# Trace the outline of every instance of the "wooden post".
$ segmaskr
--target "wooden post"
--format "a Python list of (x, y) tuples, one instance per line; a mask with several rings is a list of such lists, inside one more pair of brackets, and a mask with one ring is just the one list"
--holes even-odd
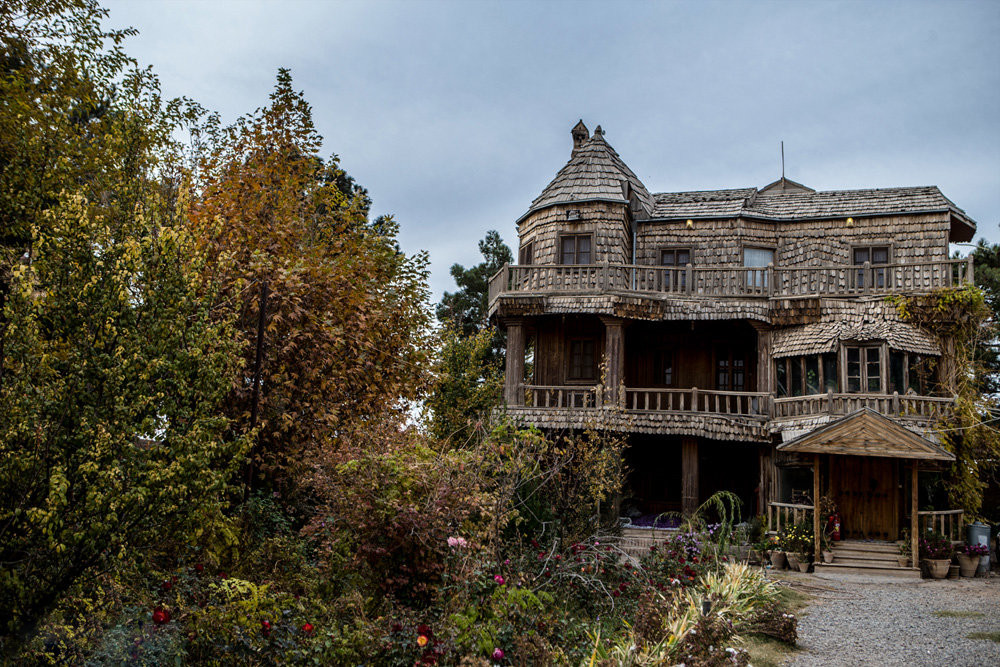
[(697, 509), (699, 496), (698, 443), (697, 439), (690, 437), (684, 437), (681, 442), (682, 454), (682, 512), (686, 515), (690, 515)]
[(975, 285), (974, 266), (973, 256), (970, 254), (967, 258), (968, 265), (967, 266), (967, 271), (966, 282), (970, 285)]
[(820, 519), (819, 509), (820, 491), (820, 454), (814, 454), (814, 461), (813, 470), (814, 474), (813, 493), (813, 514), (814, 542), (814, 562), (821, 563)]
[(918, 538), (919, 528), (918, 505), (918, 475), (919, 463), (916, 459), (912, 461), (911, 483), (911, 549), (912, 567), (919, 568), (919, 555)]
[(508, 406), (519, 406), (523, 404), (523, 393), (521, 389), (523, 380), (524, 368), (525, 341), (524, 322), (519, 319), (507, 320), (507, 341), (504, 398)]
[(613, 404), (618, 404), (625, 398), (620, 386), (624, 379), (624, 337), (623, 333), (624, 323), (622, 319), (610, 317), (602, 317), (601, 319), (605, 326), (605, 348), (604, 361), (606, 365), (607, 375), (605, 379), (606, 391), (606, 398)]
[(759, 508), (757, 514), (762, 515), (767, 512), (771, 498), (770, 493), (772, 468), (773, 464), (771, 446), (765, 446), (760, 449), (759, 456), (759, 475), (758, 504)]

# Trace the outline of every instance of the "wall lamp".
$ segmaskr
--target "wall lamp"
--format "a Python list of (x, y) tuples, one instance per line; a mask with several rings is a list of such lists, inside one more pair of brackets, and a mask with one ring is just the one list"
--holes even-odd
[(686, 222), (686, 226), (688, 229), (692, 229), (693, 227), (693, 220), (691, 219), (687, 219)]
[(854, 220), (852, 217), (848, 217), (846, 221), (846, 226), (849, 228), (853, 228), (855, 223), (854, 224)]

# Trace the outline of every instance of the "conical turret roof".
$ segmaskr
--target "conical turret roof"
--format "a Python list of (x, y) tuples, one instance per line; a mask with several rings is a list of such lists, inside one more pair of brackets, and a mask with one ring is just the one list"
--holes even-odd
[(533, 202), (527, 212), (518, 219), (518, 223), (534, 212), (556, 204), (603, 201), (629, 204), (630, 191), (635, 196), (647, 216), (651, 213), (654, 203), (652, 197), (644, 185), (606, 141), (599, 125), (592, 137), (573, 150), (571, 158)]

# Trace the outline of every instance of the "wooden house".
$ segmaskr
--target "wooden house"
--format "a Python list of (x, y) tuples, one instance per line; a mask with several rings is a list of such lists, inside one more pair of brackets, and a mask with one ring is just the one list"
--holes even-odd
[(744, 502), (744, 516), (767, 515), (772, 527), (811, 514), (814, 498), (829, 494), (839, 506), (846, 538), (892, 542), (919, 523), (959, 519), (946, 512), (920, 513), (918, 474), (953, 458), (937, 445), (930, 426), (951, 408), (954, 397), (940, 394), (940, 379), (956, 370), (952, 343), (902, 321), (886, 297), (972, 283), (972, 261), (949, 258), (949, 243), (972, 240), (976, 223), (934, 186), (821, 192), (784, 178), (766, 186), (707, 191), (652, 193), (606, 141), (600, 126), (591, 134), (581, 120), (573, 129), (571, 158), (516, 222), (519, 238), (518, 265), (505, 266), (489, 282), (490, 314), (507, 332), (505, 400), (511, 416), (544, 429), (578, 429), (591, 425), (628, 434), (629, 487), (620, 504), (627, 521), (668, 511), (690, 511), (720, 488), (735, 492)]

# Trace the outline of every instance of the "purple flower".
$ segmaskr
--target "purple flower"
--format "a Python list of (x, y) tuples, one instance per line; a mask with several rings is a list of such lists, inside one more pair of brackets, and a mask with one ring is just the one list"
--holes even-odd
[(499, 648), (495, 648), (492, 654), (492, 659), (499, 661), (503, 659), (505, 654), (504, 654), (503, 650)]
[(498, 574), (494, 576), (494, 581), (499, 585), (503, 585), (505, 584), (505, 580), (503, 576), (499, 574)]

